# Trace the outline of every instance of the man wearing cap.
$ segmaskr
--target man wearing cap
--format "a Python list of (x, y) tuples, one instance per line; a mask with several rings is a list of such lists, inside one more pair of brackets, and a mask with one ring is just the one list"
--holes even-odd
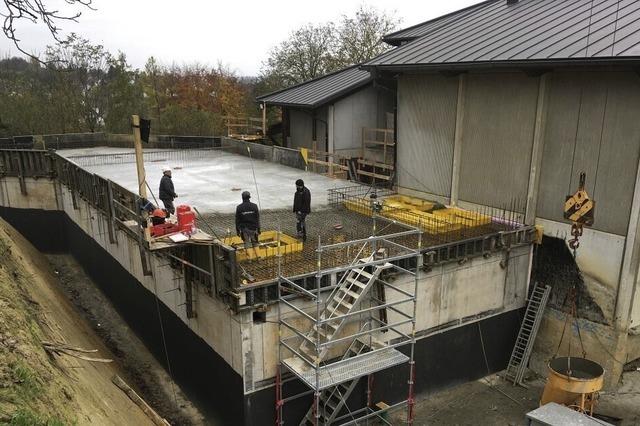
[(301, 178), (296, 181), (296, 191), (294, 195), (293, 211), (296, 215), (297, 222), (296, 224), (297, 234), (299, 238), (301, 237), (303, 241), (306, 241), (307, 232), (305, 220), (307, 215), (310, 213), (311, 195), (309, 190), (304, 186), (304, 182)]
[(245, 248), (252, 247), (258, 243), (258, 237), (260, 233), (260, 222), (258, 206), (250, 201), (251, 194), (247, 191), (242, 192), (242, 203), (237, 206), (235, 218), (236, 220), (236, 229), (237, 235), (241, 237), (245, 244)]
[(159, 199), (163, 202), (166, 211), (170, 214), (174, 214), (175, 210), (173, 200), (178, 197), (174, 190), (174, 185), (172, 181), (171, 174), (171, 169), (168, 167), (162, 167), (163, 175), (160, 181), (159, 190)]

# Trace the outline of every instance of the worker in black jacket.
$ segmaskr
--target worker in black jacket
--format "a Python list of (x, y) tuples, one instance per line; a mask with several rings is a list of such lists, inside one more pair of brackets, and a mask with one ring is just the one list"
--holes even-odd
[(296, 181), (296, 191), (294, 195), (293, 211), (296, 215), (297, 223), (296, 222), (297, 235), (304, 241), (306, 241), (307, 232), (305, 220), (307, 215), (311, 212), (311, 195), (309, 190), (304, 186), (304, 182), (301, 178)]
[(178, 197), (174, 190), (174, 185), (172, 181), (171, 173), (171, 169), (167, 167), (163, 167), (163, 175), (160, 181), (159, 190), (159, 199), (163, 202), (166, 211), (170, 214), (175, 214), (175, 208), (173, 202), (174, 199)]
[(251, 194), (247, 191), (242, 192), (242, 198), (243, 202), (237, 206), (235, 218), (236, 220), (236, 229), (237, 235), (241, 237), (245, 244), (246, 249), (258, 244), (258, 237), (260, 233), (260, 222), (258, 206), (250, 201)]

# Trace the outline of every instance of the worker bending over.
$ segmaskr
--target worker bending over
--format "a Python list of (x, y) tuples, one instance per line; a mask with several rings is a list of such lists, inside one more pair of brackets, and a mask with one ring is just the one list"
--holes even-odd
[(242, 198), (243, 202), (237, 206), (235, 218), (237, 235), (241, 237), (245, 245), (245, 250), (258, 244), (258, 237), (260, 233), (260, 223), (258, 206), (250, 201), (251, 194), (247, 191), (242, 192)]
[(174, 190), (174, 186), (171, 175), (172, 174), (171, 169), (167, 167), (163, 167), (163, 175), (160, 181), (159, 190), (159, 199), (163, 202), (166, 211), (170, 214), (175, 214), (175, 208), (173, 202), (174, 199), (178, 197)]
[(306, 241), (307, 232), (305, 220), (307, 215), (310, 213), (311, 195), (309, 190), (304, 186), (304, 182), (301, 178), (296, 181), (296, 191), (294, 195), (293, 211), (296, 215), (297, 222), (296, 224), (297, 234), (298, 238), (302, 238), (303, 241)]

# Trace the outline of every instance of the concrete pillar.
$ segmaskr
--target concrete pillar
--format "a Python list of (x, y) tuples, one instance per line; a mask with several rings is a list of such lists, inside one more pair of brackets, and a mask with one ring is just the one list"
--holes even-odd
[(637, 283), (640, 254), (640, 163), (637, 171), (629, 223), (626, 238), (617, 296), (614, 318), (615, 327), (619, 330), (624, 331), (629, 330), (632, 308), (632, 303), (635, 297), (637, 289)]
[(542, 160), (544, 143), (544, 138), (548, 99), (548, 80), (551, 73), (545, 73), (539, 77), (539, 86), (535, 121), (532, 150), (530, 168), (525, 215), (525, 224), (534, 224), (536, 212), (539, 184), (539, 178)]
[(464, 112), (467, 74), (460, 74), (458, 77), (458, 92), (457, 99), (456, 120), (454, 138), (454, 143), (451, 186), (450, 201), (450, 205), (457, 205), (458, 201), (460, 172), (460, 161), (463, 139), (463, 134)]
[[(334, 144), (334, 133), (335, 135), (334, 126), (334, 104), (328, 106), (327, 121), (328, 145), (327, 149), (328, 153), (333, 154), (335, 149)], [(329, 164), (329, 176), (333, 176), (333, 166), (331, 165), (333, 162), (333, 158), (331, 155), (328, 159)]]

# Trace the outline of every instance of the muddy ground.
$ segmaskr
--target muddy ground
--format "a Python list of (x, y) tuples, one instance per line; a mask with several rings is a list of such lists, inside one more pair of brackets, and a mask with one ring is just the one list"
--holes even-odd
[(128, 375), (116, 358), (58, 289), (57, 279), (47, 260), (13, 228), (0, 219), (0, 424), (16, 426), (52, 426), (94, 424), (99, 425), (121, 425), (125, 424), (152, 425), (151, 419), (112, 381), (116, 375), (130, 383)]
[(78, 309), (91, 326), (123, 365), (132, 382), (143, 398), (173, 425), (209, 425), (216, 424), (215, 420), (205, 418), (198, 408), (194, 406), (174, 382), (164, 368), (147, 349), (144, 344), (129, 327), (113, 305), (97, 286), (84, 272), (80, 265), (69, 255), (46, 255), (58, 277), (61, 289)]

